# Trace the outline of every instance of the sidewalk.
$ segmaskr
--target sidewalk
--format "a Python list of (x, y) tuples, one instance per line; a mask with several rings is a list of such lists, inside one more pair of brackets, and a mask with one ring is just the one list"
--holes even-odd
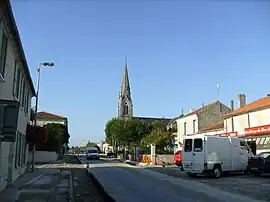
[(10, 186), (3, 190), (0, 194), (0, 201), (7, 202), (37, 202), (35, 201), (42, 202), (44, 201), (57, 202), (71, 201), (73, 195), (72, 178), (71, 172), (67, 170), (54, 169), (48, 168), (35, 169), (37, 170), (33, 173), (26, 173), (19, 178)]

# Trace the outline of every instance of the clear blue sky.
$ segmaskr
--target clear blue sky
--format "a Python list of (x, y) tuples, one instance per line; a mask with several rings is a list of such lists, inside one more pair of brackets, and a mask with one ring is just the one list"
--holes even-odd
[(79, 0), (75, 1), (59, 0), (12, 0), (14, 12), (34, 82), (36, 77), (36, 65), (42, 61), (54, 61), (57, 66), (53, 69), (43, 69), (42, 73), (39, 110), (55, 113), (68, 117), (71, 137), (71, 145), (81, 145), (85, 140), (99, 141), (104, 138), (104, 126), (107, 121), (117, 114), (117, 99), (120, 88), (125, 56), (128, 55), (128, 65), (135, 116), (168, 117), (174, 117), (180, 115), (182, 107), (186, 113), (191, 108), (200, 108), (202, 101), (206, 104), (217, 100), (216, 84), (220, 83), (220, 100), (229, 105), (230, 99), (236, 99), (238, 93), (246, 93), (248, 103), (269, 93), (270, 57), (270, 2), (264, 1), (168, 1), (102, 0)]

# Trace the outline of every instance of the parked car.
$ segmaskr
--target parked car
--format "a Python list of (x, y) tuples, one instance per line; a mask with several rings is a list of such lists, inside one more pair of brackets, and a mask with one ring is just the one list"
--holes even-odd
[(183, 158), (183, 165), (184, 169), (188, 174), (189, 176), (194, 177), (199, 174), (203, 174), (211, 176), (215, 178), (220, 178), (222, 173), (245, 171), (248, 169), (248, 161), (249, 157), (253, 156), (252, 152), (245, 146), (241, 146), (239, 137), (227, 136), (209, 136), (201, 134), (195, 134), (184, 138), (184, 143), (182, 156)]
[(180, 167), (181, 170), (183, 170), (182, 161), (182, 152), (183, 151), (179, 150), (174, 154), (173, 161), (173, 163), (179, 167)]
[(99, 159), (99, 155), (98, 150), (96, 147), (89, 147), (91, 148), (87, 148), (86, 151), (86, 159), (89, 160), (93, 159), (98, 160)]
[(251, 173), (255, 176), (261, 176), (263, 172), (264, 173), (270, 173), (270, 152), (263, 152), (258, 154), (253, 157), (249, 158), (248, 163), (248, 168)]

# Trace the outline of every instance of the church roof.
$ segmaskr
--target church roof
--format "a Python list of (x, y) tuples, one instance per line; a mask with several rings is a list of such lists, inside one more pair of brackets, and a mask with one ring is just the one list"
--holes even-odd
[(137, 119), (138, 119), (138, 120), (148, 124), (150, 124), (155, 121), (163, 121), (165, 127), (166, 126), (169, 124), (169, 123), (171, 119), (172, 118), (161, 118), (147, 117), (133, 117)]

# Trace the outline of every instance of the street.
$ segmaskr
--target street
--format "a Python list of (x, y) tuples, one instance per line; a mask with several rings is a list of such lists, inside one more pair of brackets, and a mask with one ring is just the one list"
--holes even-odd
[(199, 202), (208, 201), (245, 201), (254, 202), (265, 201), (263, 200), (257, 200), (250, 197), (230, 192), (229, 190), (225, 191), (220, 188), (216, 188), (197, 181), (192, 179), (187, 179), (169, 176), (165, 174), (142, 168), (122, 163), (115, 160), (106, 159), (87, 161), (84, 156), (79, 156), (80, 160), (85, 164), (89, 163), (89, 172), (92, 173), (104, 188), (106, 192), (118, 202), (157, 201), (183, 201), (188, 202), (201, 201)]

